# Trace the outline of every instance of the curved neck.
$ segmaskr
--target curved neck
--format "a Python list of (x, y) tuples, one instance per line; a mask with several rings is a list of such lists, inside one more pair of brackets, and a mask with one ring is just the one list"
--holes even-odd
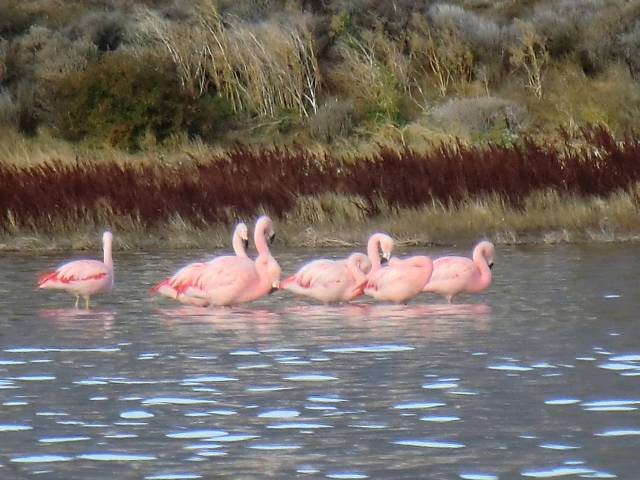
[(366, 257), (360, 253), (354, 253), (349, 256), (347, 260), (347, 267), (349, 271), (356, 281), (357, 282), (363, 281), (366, 277), (366, 273), (362, 270), (361, 263), (365, 259), (361, 257)]
[(372, 265), (371, 272), (378, 270), (381, 267), (379, 251), (379, 247), (382, 236), (381, 234), (375, 234), (370, 237), (368, 242), (367, 249), (367, 254)]
[(113, 269), (112, 248), (112, 240), (110, 239), (106, 239), (103, 243), (103, 261), (105, 265), (111, 269)]
[(480, 272), (479, 285), (483, 288), (491, 283), (492, 275), (491, 269), (489, 268), (487, 260), (484, 249), (481, 245), (477, 245), (474, 249), (472, 256), (473, 261), (476, 266)]
[(258, 220), (255, 227), (254, 234), (254, 243), (259, 254), (260, 255), (270, 255), (270, 252), (266, 238), (266, 232), (270, 230), (272, 225), (272, 222), (270, 218), (265, 216), (261, 216)]
[(232, 242), (232, 246), (236, 256), (245, 258), (248, 257), (245, 247), (245, 241), (242, 237), (241, 227), (236, 227), (233, 235)]

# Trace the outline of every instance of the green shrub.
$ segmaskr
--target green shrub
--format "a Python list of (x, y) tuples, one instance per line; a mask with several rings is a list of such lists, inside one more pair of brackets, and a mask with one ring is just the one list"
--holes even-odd
[(21, 2), (9, 0), (0, 2), (0, 38), (6, 38), (8, 39), (19, 35), (28, 29), (34, 20), (32, 15), (20, 9), (18, 4)]
[(172, 64), (150, 56), (139, 58), (122, 53), (106, 54), (100, 62), (90, 65), (84, 72), (71, 74), (57, 84), (58, 106), (53, 122), (63, 137), (75, 141), (87, 139), (99, 142), (106, 142), (114, 146), (131, 151), (140, 150), (143, 142), (148, 143), (150, 137), (160, 144), (170, 136), (185, 132), (192, 136), (199, 136), (207, 140), (213, 139), (228, 115), (229, 109), (223, 99), (213, 95), (206, 95), (197, 99), (184, 95), (179, 88), (177, 77)]

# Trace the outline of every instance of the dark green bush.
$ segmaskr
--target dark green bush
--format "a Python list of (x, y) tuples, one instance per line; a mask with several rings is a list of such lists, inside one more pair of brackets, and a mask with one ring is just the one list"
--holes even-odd
[(0, 1), (0, 38), (10, 39), (21, 34), (29, 28), (34, 19), (32, 15), (20, 9), (18, 1), (5, 1)]
[(214, 95), (206, 95), (197, 99), (187, 96), (181, 92), (176, 73), (171, 63), (152, 56), (139, 58), (123, 53), (112, 53), (104, 56), (101, 61), (91, 65), (83, 72), (71, 74), (56, 84), (58, 106), (54, 115), (54, 123), (63, 137), (73, 141), (88, 139), (99, 143), (103, 142), (131, 151), (141, 150), (143, 140), (151, 139), (160, 143), (172, 135), (184, 133), (210, 140), (214, 138), (229, 114), (229, 109), (224, 100)]

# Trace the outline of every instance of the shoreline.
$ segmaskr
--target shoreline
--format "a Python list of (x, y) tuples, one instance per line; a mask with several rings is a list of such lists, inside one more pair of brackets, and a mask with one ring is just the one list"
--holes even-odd
[[(574, 245), (587, 244), (640, 243), (640, 228), (630, 231), (597, 230), (593, 229), (580, 231), (566, 228), (548, 230), (517, 232), (508, 230), (485, 233), (479, 232), (435, 237), (427, 234), (413, 234), (371, 225), (360, 225), (350, 230), (339, 230), (325, 226), (318, 229), (311, 227), (295, 228), (286, 223), (279, 229), (276, 219), (276, 238), (273, 249), (314, 249), (319, 250), (342, 249), (364, 249), (369, 236), (376, 231), (388, 232), (394, 239), (396, 248), (417, 247), (441, 247), (470, 248), (479, 241), (485, 239), (492, 241), (497, 246)], [(116, 251), (133, 252), (191, 251), (196, 250), (211, 251), (230, 248), (232, 225), (193, 230), (187, 235), (176, 236), (162, 235), (153, 229), (145, 233), (114, 230)], [(70, 234), (37, 232), (0, 235), (0, 253), (41, 254), (65, 252), (87, 252), (99, 250), (101, 229)]]
[(313, 248), (363, 245), (370, 234), (380, 230), (394, 237), (399, 245), (451, 245), (489, 239), (498, 245), (640, 241), (640, 136), (618, 140), (604, 128), (594, 127), (582, 131), (582, 142), (577, 146), (568, 137), (562, 145), (535, 143), (529, 138), (516, 145), (471, 146), (458, 143), (443, 145), (425, 153), (406, 148), (396, 151), (381, 147), (377, 154), (348, 160), (299, 149), (266, 148), (255, 150), (241, 145), (218, 155), (204, 154), (193, 162), (168, 165), (161, 162), (126, 163), (93, 161), (88, 158), (65, 162), (52, 157), (36, 165), (18, 167), (0, 161), (0, 251), (92, 250), (102, 230), (112, 229), (119, 250), (210, 249), (228, 247), (233, 225), (240, 220), (251, 226), (258, 215), (267, 214), (274, 220), (280, 246)]

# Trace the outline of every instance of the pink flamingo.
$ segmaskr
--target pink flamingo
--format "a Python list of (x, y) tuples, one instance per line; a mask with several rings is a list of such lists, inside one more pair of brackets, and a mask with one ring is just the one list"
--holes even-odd
[[(177, 286), (190, 282), (207, 264), (203, 262), (196, 262), (187, 265), (176, 272), (174, 275), (163, 280), (151, 288), (151, 292), (157, 293), (179, 301), (180, 303), (197, 306), (208, 306), (208, 301), (202, 298), (187, 295), (178, 291)], [(236, 257), (249, 258), (246, 252), (248, 245), (248, 227), (241, 221), (235, 228), (232, 237), (232, 246)], [(220, 259), (225, 257), (216, 257)], [(211, 263), (215, 258), (208, 263)]]
[(288, 290), (299, 295), (309, 296), (325, 303), (347, 302), (362, 294), (363, 288), (366, 283), (366, 273), (371, 269), (371, 262), (365, 254), (359, 253), (353, 253), (345, 260), (318, 259), (306, 264), (295, 274), (283, 280), (280, 284), (280, 288)]
[(482, 241), (473, 248), (472, 258), (457, 256), (447, 256), (436, 259), (433, 264), (433, 273), (423, 291), (436, 293), (444, 296), (450, 304), (453, 297), (460, 293), (479, 293), (488, 287), (492, 280), (492, 269), (495, 250), (494, 245), (488, 241)]
[(266, 216), (262, 216), (257, 220), (254, 232), (254, 242), (259, 255), (253, 263), (250, 258), (234, 257), (220, 257), (207, 264), (196, 273), (192, 278), (175, 285), (179, 293), (205, 300), (211, 305), (224, 306), (239, 304), (257, 299), (278, 288), (281, 270), (277, 262), (270, 253), (266, 237), (273, 238), (272, 220)]
[[(367, 254), (371, 264), (370, 273), (374, 272), (381, 268), (381, 265), (389, 261), (391, 257), (391, 253), (394, 247), (394, 241), (389, 235), (382, 233), (375, 233), (370, 236), (367, 245)], [(380, 249), (382, 252), (382, 261), (380, 257)]]
[(55, 289), (67, 291), (76, 297), (75, 308), (78, 308), (79, 298), (85, 298), (85, 308), (89, 309), (90, 296), (109, 290), (113, 287), (114, 283), (112, 248), (113, 234), (107, 230), (103, 235), (103, 261), (84, 259), (72, 261), (59, 266), (56, 270), (43, 272), (38, 275), (37, 286), (43, 289)]
[[(378, 244), (386, 243), (388, 248), (390, 238), (383, 234), (375, 234), (369, 239), (368, 252), (372, 262), (372, 268), (367, 277), (368, 280), (363, 293), (382, 301), (405, 302), (420, 293), (430, 278), (433, 267), (433, 261), (427, 256), (414, 256), (406, 259), (392, 258), (387, 266), (382, 267), (379, 259)], [(390, 249), (386, 257), (390, 256)]]

